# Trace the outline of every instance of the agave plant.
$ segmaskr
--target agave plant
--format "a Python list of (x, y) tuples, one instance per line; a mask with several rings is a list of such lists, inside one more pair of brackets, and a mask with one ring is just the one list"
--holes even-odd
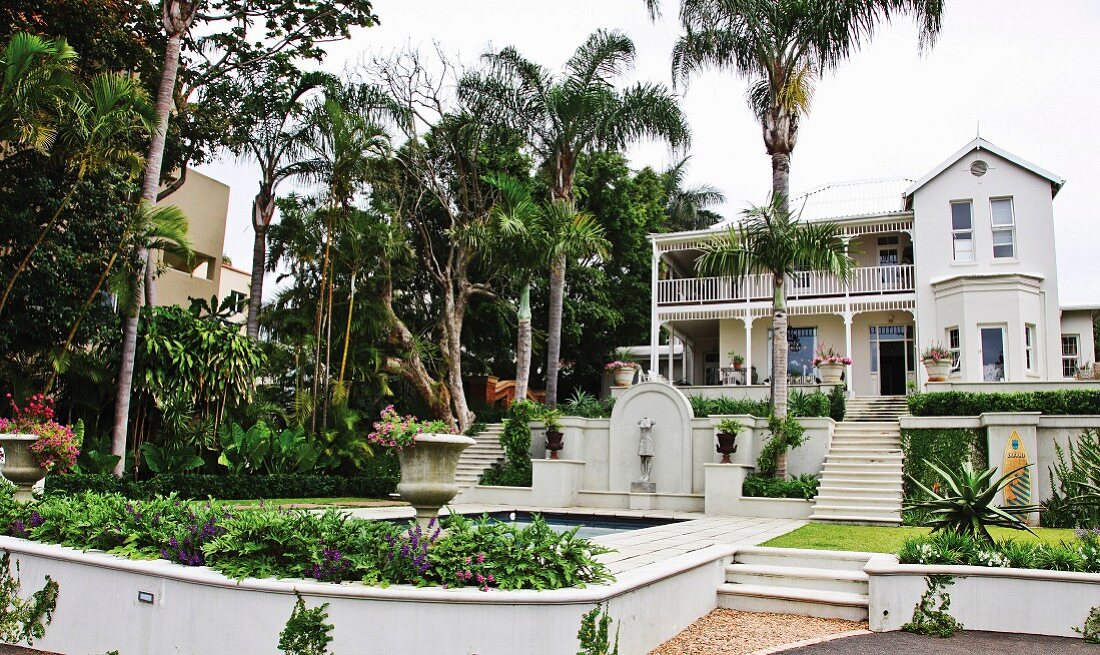
[(933, 533), (943, 530), (974, 536), (990, 544), (994, 541), (987, 528), (993, 526), (1031, 531), (1023, 520), (1023, 515), (1040, 510), (1037, 505), (1015, 506), (1008, 508), (999, 507), (994, 504), (997, 494), (1007, 485), (1019, 469), (1008, 472), (994, 482), (995, 468), (976, 470), (969, 461), (963, 463), (960, 471), (952, 471), (937, 462), (927, 461), (928, 465), (944, 479), (944, 486), (930, 489), (910, 475), (910, 480), (929, 497), (919, 502), (906, 503), (905, 510), (923, 510), (928, 516), (923, 525), (933, 528)]

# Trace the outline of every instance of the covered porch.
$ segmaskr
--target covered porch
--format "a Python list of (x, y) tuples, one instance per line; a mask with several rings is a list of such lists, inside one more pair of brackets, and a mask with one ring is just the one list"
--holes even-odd
[[(877, 299), (837, 303), (793, 301), (788, 308), (788, 384), (809, 391), (823, 388), (820, 371), (812, 365), (815, 352), (823, 345), (854, 360), (845, 370), (844, 379), (850, 393), (863, 396), (903, 395), (917, 382), (917, 340), (913, 299)], [(671, 348), (660, 348), (655, 357), (652, 348), (648, 369), (654, 371), (676, 370), (678, 376), (672, 380), (686, 395), (766, 399), (770, 392), (772, 318), (771, 307), (760, 304), (754, 306), (679, 309), (661, 308), (659, 326)], [(676, 367), (661, 365), (660, 356), (667, 353), (681, 354)], [(740, 366), (735, 366), (735, 355), (741, 359)]]

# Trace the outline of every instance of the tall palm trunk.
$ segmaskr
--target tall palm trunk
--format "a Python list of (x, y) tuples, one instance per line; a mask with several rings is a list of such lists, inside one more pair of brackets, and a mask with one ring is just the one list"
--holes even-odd
[[(161, 79), (159, 83), (155, 108), (157, 127), (152, 135), (145, 165), (142, 193), (142, 200), (151, 204), (156, 203), (161, 174), (169, 116), (174, 104), (173, 98), (182, 38), (193, 20), (198, 5), (166, 1), (164, 20), (168, 33)], [(119, 374), (117, 379), (114, 424), (112, 435), (112, 454), (120, 458), (113, 471), (116, 476), (123, 475), (128, 427), (134, 365), (135, 361), (139, 309), (141, 303), (144, 275), (139, 272), (136, 284), (135, 310), (124, 316)], [(143, 245), (139, 245), (137, 251), (138, 265), (148, 267), (149, 253)]]
[(266, 263), (266, 236), (274, 211), (274, 196), (262, 186), (253, 203), (253, 225), (255, 234), (250, 285), (250, 295), (246, 329), (247, 335), (254, 340), (258, 338), (258, 322), (262, 299), (262, 293)]
[(773, 152), (771, 155), (772, 173), (772, 193), (782, 198), (781, 203), (782, 211), (786, 212), (789, 211), (789, 183), (790, 163), (791, 157), (790, 152)]
[(551, 266), (549, 285), (549, 312), (545, 404), (550, 407), (557, 407), (557, 400), (559, 365), (561, 350), (561, 335), (563, 312), (565, 277), (567, 262), (565, 255), (559, 257)]
[(40, 230), (36, 239), (20, 262), (10, 278), (0, 299), (0, 315), (4, 308), (19, 276), (25, 271), (34, 253), (58, 221), (64, 209), (68, 207), (83, 177), (85, 170), (85, 165), (81, 164), (74, 182), (49, 220)]
[[(315, 316), (315, 324), (314, 373), (311, 391), (315, 403), (317, 401), (320, 388), (322, 333), (327, 285), (329, 276), (331, 242), (333, 237), (333, 215), (336, 209), (332, 207), (326, 220), (326, 239), (321, 272), (321, 280), (317, 308)], [(311, 432), (317, 432), (317, 413), (315, 409), (311, 421)]]
[(532, 316), (530, 304), (530, 282), (525, 282), (520, 292), (519, 308), (517, 314), (518, 321), (516, 355), (516, 374), (514, 400), (525, 400), (527, 396), (532, 355)]
[[(773, 414), (776, 418), (783, 419), (787, 416), (788, 390), (788, 320), (783, 276), (778, 274), (775, 277), (773, 303), (773, 363), (772, 378), (773, 394), (772, 398)], [(786, 449), (777, 458), (776, 478), (786, 478)]]
[(348, 313), (345, 330), (341, 363), (338, 380), (339, 387), (343, 390), (351, 335), (357, 283), (357, 277), (358, 269), (353, 269), (350, 281), (350, 288)]

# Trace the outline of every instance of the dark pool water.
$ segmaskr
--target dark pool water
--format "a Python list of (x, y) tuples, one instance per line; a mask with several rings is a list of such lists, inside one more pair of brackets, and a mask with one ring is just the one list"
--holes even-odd
[[(680, 521), (673, 519), (600, 516), (579, 514), (541, 513), (542, 518), (557, 532), (564, 532), (580, 526), (578, 536), (589, 538), (675, 523)], [(513, 524), (521, 528), (532, 521), (532, 513), (517, 511), (515, 512), (498, 512), (489, 514), (490, 519)]]

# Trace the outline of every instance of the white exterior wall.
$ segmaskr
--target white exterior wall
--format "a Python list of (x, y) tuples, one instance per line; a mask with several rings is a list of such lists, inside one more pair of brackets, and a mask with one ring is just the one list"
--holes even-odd
[[(1061, 334), (1071, 335), (1072, 334), (1079, 335), (1080, 353), (1080, 358), (1081, 365), (1097, 361), (1095, 351), (1093, 311), (1089, 310), (1064, 310), (1062, 314), (1060, 323), (1061, 329)], [(1060, 368), (1060, 358), (1058, 364)]]
[[(918, 328), (921, 349), (933, 341), (944, 342), (946, 328), (958, 324), (961, 328), (964, 352), (963, 379), (981, 380), (977, 325), (1007, 323), (1006, 352), (1006, 379), (1023, 380), (1023, 312), (1035, 318), (1041, 349), (1039, 361), (1042, 372), (1060, 357), (1060, 340), (1050, 327), (1059, 325), (1059, 313), (1051, 182), (986, 150), (974, 151), (964, 156), (915, 192), (913, 199)], [(1040, 280), (1033, 294), (1017, 291), (1016, 296), (977, 285), (962, 289), (956, 298), (939, 298), (931, 283), (953, 277), (1011, 275), (1032, 275)], [(990, 198), (1012, 197), (1015, 222), (1015, 259), (1006, 260), (993, 259)], [(975, 262), (958, 264), (953, 261), (951, 218), (951, 201), (972, 200)], [(979, 159), (989, 163), (988, 173), (978, 178), (969, 172), (971, 164)]]

